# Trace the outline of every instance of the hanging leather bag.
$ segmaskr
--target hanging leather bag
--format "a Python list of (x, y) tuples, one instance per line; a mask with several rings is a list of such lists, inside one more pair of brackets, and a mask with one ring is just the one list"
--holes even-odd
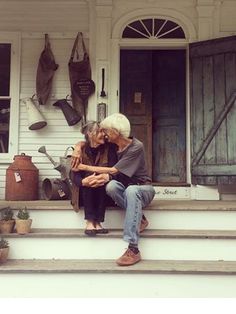
[[(91, 79), (91, 68), (90, 63), (89, 56), (86, 49), (83, 37), (83, 33), (79, 32), (76, 37), (71, 53), (70, 59), (68, 64), (71, 89), (72, 102), (73, 106), (81, 116), (84, 116), (84, 120), (86, 120), (87, 101), (89, 96), (95, 89), (94, 83)], [(87, 93), (87, 97), (83, 97), (81, 93), (81, 86), (86, 84), (90, 86), (93, 85), (92, 89), (90, 94)]]
[(40, 105), (45, 105), (50, 95), (52, 87), (52, 83), (54, 74), (58, 67), (58, 64), (56, 64), (50, 45), (49, 40), (48, 34), (45, 34), (45, 45), (44, 49), (41, 54), (39, 59), (36, 78), (36, 91), (38, 100)]

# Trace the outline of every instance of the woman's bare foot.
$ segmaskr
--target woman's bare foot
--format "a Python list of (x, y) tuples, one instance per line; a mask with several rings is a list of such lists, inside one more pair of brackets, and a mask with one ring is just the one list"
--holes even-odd
[(98, 230), (103, 229), (102, 225), (100, 224), (102, 223), (96, 222), (95, 221), (95, 226), (96, 230)]
[(102, 227), (101, 223), (97, 222), (95, 222), (95, 226), (97, 234), (104, 234), (108, 233), (108, 230)]
[(90, 236), (95, 236), (97, 232), (95, 226), (94, 227), (94, 222), (89, 220), (87, 220), (86, 224), (86, 228), (84, 232), (86, 232), (84, 233)]

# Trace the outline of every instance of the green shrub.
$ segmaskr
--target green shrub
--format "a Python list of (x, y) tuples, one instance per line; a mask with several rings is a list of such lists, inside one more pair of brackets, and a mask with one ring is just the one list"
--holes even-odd
[(19, 209), (19, 210), (17, 214), (17, 218), (22, 220), (26, 220), (29, 219), (30, 216), (28, 211), (26, 207), (23, 209)]
[(10, 207), (6, 207), (6, 208), (1, 209), (1, 220), (6, 220), (4, 221), (12, 220), (13, 218), (13, 214), (14, 214), (12, 209)]
[(0, 244), (0, 249), (7, 248), (9, 247), (9, 245), (8, 241), (2, 238), (1, 237)]

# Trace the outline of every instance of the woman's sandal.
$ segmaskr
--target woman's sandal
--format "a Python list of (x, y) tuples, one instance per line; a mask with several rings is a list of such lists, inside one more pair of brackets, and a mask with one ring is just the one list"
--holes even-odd
[(84, 233), (89, 236), (96, 236), (97, 232), (97, 230), (95, 229), (85, 229)]
[(109, 232), (108, 229), (103, 228), (101, 229), (95, 229), (97, 234), (107, 234)]

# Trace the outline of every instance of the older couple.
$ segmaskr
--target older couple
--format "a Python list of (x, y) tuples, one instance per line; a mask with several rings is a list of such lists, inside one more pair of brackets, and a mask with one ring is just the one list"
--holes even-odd
[(112, 198), (116, 204), (126, 210), (124, 225), (123, 239), (129, 243), (128, 248), (122, 256), (116, 260), (118, 265), (123, 266), (133, 265), (141, 260), (141, 256), (138, 247), (139, 235), (144, 229), (148, 223), (141, 210), (148, 205), (154, 197), (155, 191), (148, 176), (143, 145), (137, 138), (130, 138), (130, 124), (128, 119), (120, 113), (116, 113), (109, 116), (102, 121), (99, 126), (95, 121), (85, 126), (86, 130), (83, 130), (86, 140), (86, 144), (77, 144), (72, 161), (72, 169), (75, 175), (74, 182), (84, 190), (83, 197), (87, 225), (85, 230), (86, 234), (105, 233), (109, 231), (102, 227), (101, 222), (103, 222), (105, 213), (105, 200), (106, 194)]

